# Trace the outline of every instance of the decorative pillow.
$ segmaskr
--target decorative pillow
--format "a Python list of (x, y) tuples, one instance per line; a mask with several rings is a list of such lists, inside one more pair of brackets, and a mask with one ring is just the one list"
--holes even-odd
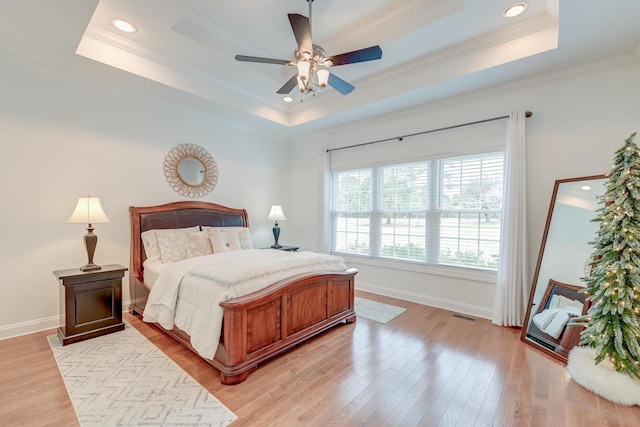
[(241, 249), (253, 249), (252, 239), (250, 233), (249, 228), (244, 228), (238, 232), (238, 236), (240, 243)]
[(188, 233), (189, 241), (187, 247), (187, 257), (190, 258), (200, 256), (208, 255), (213, 253), (212, 247), (211, 243), (209, 239), (209, 233), (202, 231), (203, 232)]
[(211, 242), (213, 250), (213, 253), (219, 253), (234, 250), (240, 250), (241, 248), (240, 241), (238, 237), (238, 232), (217, 232), (215, 233), (210, 233), (209, 238)]
[(202, 226), (203, 230), (213, 234), (214, 233), (225, 232), (237, 232), (240, 243), (241, 249), (253, 249), (253, 246), (251, 237), (250, 232), (248, 227), (216, 227)]
[(147, 259), (152, 260), (161, 260), (161, 257), (156, 236), (156, 231), (167, 232), (176, 232), (180, 233), (189, 232), (196, 232), (200, 231), (199, 226), (190, 227), (175, 229), (156, 229), (148, 230), (142, 233), (141, 234), (141, 239), (143, 243), (144, 248)]
[(156, 234), (161, 259), (163, 263), (175, 262), (187, 259), (188, 255), (187, 248), (189, 243), (189, 239), (187, 233), (181, 232), (183, 233), (157, 231)]

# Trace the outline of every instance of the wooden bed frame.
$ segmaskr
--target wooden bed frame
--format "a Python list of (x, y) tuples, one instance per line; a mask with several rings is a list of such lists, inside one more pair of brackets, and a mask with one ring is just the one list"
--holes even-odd
[[(343, 272), (317, 272), (299, 275), (277, 282), (257, 292), (221, 303), (224, 313), (220, 344), (213, 360), (203, 359), (220, 371), (222, 384), (239, 384), (261, 363), (342, 322), (355, 323), (354, 298), (356, 268)], [(143, 282), (143, 263), (146, 258), (141, 239), (141, 232), (153, 229), (169, 229), (196, 226), (231, 227), (241, 226), (248, 227), (247, 210), (230, 208), (206, 202), (194, 201), (184, 201), (149, 207), (130, 207), (131, 228), (130, 291), (132, 301), (129, 310), (134, 315), (142, 315), (150, 292)], [(156, 325), (168, 334), (193, 351), (188, 334), (176, 328), (168, 330)]]

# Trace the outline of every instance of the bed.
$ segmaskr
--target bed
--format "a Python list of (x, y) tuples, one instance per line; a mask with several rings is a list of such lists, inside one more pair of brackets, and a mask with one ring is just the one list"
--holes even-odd
[[(527, 332), (527, 337), (542, 345), (552, 351), (566, 357), (571, 349), (579, 343), (582, 327), (567, 327), (571, 318), (586, 314), (592, 302), (587, 299), (587, 295), (581, 292), (584, 288), (580, 286), (563, 283), (550, 279), (546, 290), (538, 307)], [(536, 321), (537, 316), (549, 321), (548, 328), (541, 327)], [(560, 300), (554, 307), (553, 301), (557, 299), (568, 301), (568, 305), (563, 307)], [(557, 312), (553, 318), (547, 318), (552, 315)], [(550, 315), (545, 319), (545, 313)], [(554, 322), (557, 323), (554, 329)]]
[[(221, 372), (221, 382), (228, 385), (241, 383), (263, 362), (339, 324), (355, 322), (354, 297), (356, 269), (348, 268), (343, 271), (311, 271), (284, 278), (251, 293), (219, 302), (222, 312), (220, 338), (212, 358), (202, 358)], [(199, 201), (183, 201), (154, 206), (129, 208), (131, 223), (130, 293), (131, 297), (130, 314), (144, 316), (145, 308), (149, 302), (150, 288), (145, 282), (145, 261), (147, 257), (142, 239), (143, 233), (150, 230), (198, 229), (233, 229), (244, 228), (248, 231), (248, 217), (245, 209), (236, 209)], [(198, 354), (191, 342), (191, 336), (176, 326), (168, 329), (158, 325), (161, 329), (180, 343)], [(282, 256), (284, 252), (270, 249), (245, 251)]]

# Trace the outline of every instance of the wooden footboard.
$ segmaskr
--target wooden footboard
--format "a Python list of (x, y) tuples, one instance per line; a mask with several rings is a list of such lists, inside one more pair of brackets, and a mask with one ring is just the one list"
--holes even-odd
[[(229, 385), (242, 383), (251, 372), (255, 371), (260, 363), (280, 354), (342, 322), (353, 323), (356, 319), (354, 304), (356, 269), (350, 269), (344, 272), (319, 272), (296, 276), (276, 283), (260, 291), (220, 303), (224, 311), (223, 327), (220, 344), (213, 360), (203, 359), (220, 371), (221, 383)], [(171, 330), (163, 330), (185, 346), (195, 352), (190, 343), (189, 335), (175, 327)]]
[(354, 277), (358, 270), (351, 269), (345, 272), (307, 274), (279, 282), (256, 293), (221, 303), (224, 310), (224, 318), (221, 347), (212, 364), (221, 371), (221, 381), (225, 384), (236, 384), (245, 380), (249, 373), (256, 369), (258, 364), (342, 322), (350, 323), (355, 321), (354, 300)]

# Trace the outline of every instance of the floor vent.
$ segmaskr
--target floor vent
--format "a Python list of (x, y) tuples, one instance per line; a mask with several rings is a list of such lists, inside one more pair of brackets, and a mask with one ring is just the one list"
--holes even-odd
[(475, 323), (477, 320), (476, 318), (470, 317), (463, 315), (454, 313), (452, 316), (457, 318), (473, 322)]

